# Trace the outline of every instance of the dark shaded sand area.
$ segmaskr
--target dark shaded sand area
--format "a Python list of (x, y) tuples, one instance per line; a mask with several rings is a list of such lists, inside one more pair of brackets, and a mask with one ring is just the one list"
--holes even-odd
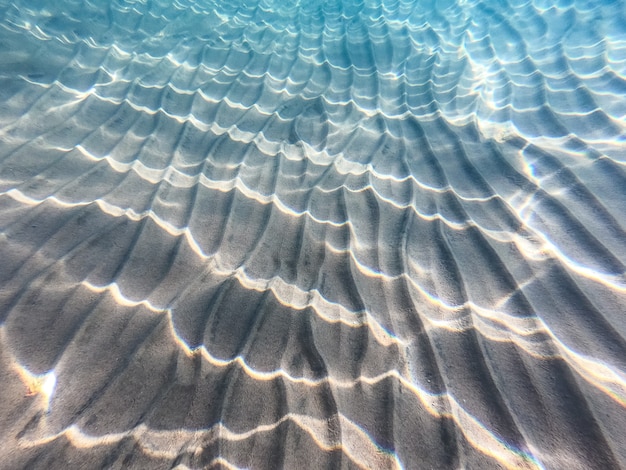
[(612, 470), (626, 467), (626, 7), (624, 2), (460, 1), (388, 1), (0, 0), (0, 469), (336, 468)]

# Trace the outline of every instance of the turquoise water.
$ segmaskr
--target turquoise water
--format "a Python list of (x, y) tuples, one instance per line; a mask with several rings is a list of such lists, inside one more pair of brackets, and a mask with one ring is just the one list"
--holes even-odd
[(8, 468), (539, 468), (626, 469), (626, 269), (626, 3), (619, 1), (166, 1), (0, 1), (0, 373), (6, 389), (0, 409), (0, 455)]

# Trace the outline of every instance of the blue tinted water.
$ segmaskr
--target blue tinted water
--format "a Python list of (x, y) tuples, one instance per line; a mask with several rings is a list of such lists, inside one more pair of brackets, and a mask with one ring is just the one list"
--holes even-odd
[(206, 468), (560, 468), (603, 469), (626, 467), (626, 321), (626, 143), (626, 4), (622, 1), (461, 0), (419, 1), (0, 0), (0, 370), (7, 389), (0, 410), (1, 459), (11, 468)]

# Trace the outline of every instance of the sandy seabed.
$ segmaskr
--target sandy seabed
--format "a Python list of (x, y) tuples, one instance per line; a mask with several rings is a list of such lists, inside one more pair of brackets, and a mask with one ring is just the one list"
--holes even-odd
[(336, 468), (613, 470), (626, 467), (626, 7), (624, 1), (394, 1), (0, 0), (0, 469)]

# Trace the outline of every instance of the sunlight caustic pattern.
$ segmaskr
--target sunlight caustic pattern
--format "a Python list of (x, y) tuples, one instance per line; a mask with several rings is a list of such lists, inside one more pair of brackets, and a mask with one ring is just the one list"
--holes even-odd
[(626, 5), (623, 1), (459, 0), (259, 0), (0, 0), (0, 347), (2, 468), (61, 468), (70, 460), (90, 468), (448, 468), (609, 469), (626, 467), (626, 231)]

